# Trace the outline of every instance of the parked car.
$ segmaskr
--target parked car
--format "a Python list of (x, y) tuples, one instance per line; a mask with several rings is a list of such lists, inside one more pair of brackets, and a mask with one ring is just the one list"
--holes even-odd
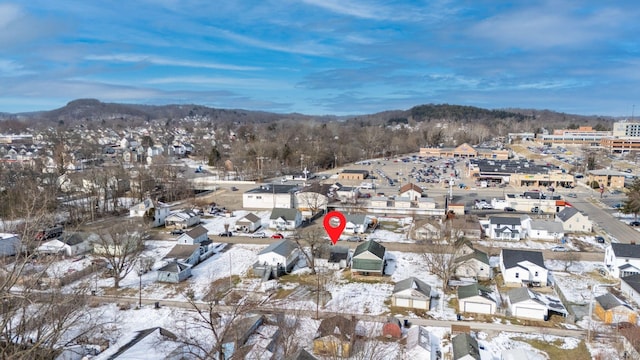
[(170, 232), (171, 235), (180, 235), (184, 233), (184, 230), (180, 229), (175, 229)]
[(569, 193), (568, 192), (567, 197), (573, 198), (577, 198), (577, 194), (575, 193)]
[(271, 235), (271, 238), (276, 239), (284, 239), (284, 235), (283, 235), (279, 233), (274, 233), (276, 234)]
[(249, 235), (249, 237), (256, 238), (266, 238), (266, 235), (264, 231), (258, 231), (260, 232), (256, 232)]
[(605, 238), (602, 236), (595, 236), (595, 238), (596, 242), (601, 243), (605, 243)]
[(635, 227), (640, 226), (640, 221), (631, 221), (630, 224), (631, 226)]
[(232, 186), (231, 189), (233, 191), (238, 191), (238, 188), (234, 186)]
[(363, 240), (360, 237), (356, 236), (351, 236), (347, 238), (347, 241), (350, 242), (359, 242)]
[(551, 248), (551, 251), (556, 252), (567, 252), (568, 250), (568, 249), (562, 246), (555, 246)]
[(219, 235), (219, 236), (224, 237), (232, 237), (232, 233), (231, 231), (227, 231), (225, 232), (221, 232)]
[(505, 207), (504, 210), (506, 212), (515, 212), (516, 210), (514, 208), (510, 207)]

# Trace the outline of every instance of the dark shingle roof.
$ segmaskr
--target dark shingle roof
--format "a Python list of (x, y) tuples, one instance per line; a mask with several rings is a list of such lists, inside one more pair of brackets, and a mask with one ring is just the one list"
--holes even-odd
[(507, 269), (515, 267), (519, 263), (523, 261), (528, 261), (546, 269), (543, 256), (540, 251), (533, 251), (510, 249), (502, 249), (502, 260), (504, 264)]
[(157, 270), (159, 271), (175, 273), (179, 273), (190, 267), (189, 265), (180, 263), (178, 262), (172, 262)]
[(298, 209), (280, 208), (274, 208), (271, 214), (270, 219), (275, 219), (282, 218), (287, 221), (291, 221), (295, 219), (298, 213)]
[(364, 252), (368, 251), (376, 256), (381, 259), (383, 259), (385, 254), (386, 249), (380, 244), (372, 240), (369, 240), (357, 246), (353, 256), (354, 257), (358, 256)]
[(349, 252), (349, 248), (341, 246), (332, 246), (330, 249), (330, 253), (328, 258), (328, 262), (331, 263), (337, 263), (341, 261), (342, 260), (347, 260), (348, 258)]
[(353, 335), (354, 335), (356, 326), (356, 322), (340, 315), (336, 315), (325, 319), (319, 325), (316, 338), (323, 337), (330, 335), (333, 335), (337, 337), (342, 340), (350, 340)]
[(400, 281), (395, 284), (394, 288), (393, 293), (395, 293), (409, 289), (413, 289), (412, 288), (428, 297), (431, 295), (431, 287), (424, 282), (414, 277), (410, 277)]
[(490, 223), (493, 225), (521, 225), (521, 219), (518, 217), (493, 216), (492, 216), (490, 218)]
[(558, 218), (564, 222), (571, 218), (578, 213), (578, 210), (572, 207), (566, 207), (556, 215), (557, 217)]
[(193, 239), (195, 239), (203, 235), (203, 234), (207, 234), (208, 230), (203, 226), (201, 225), (199, 225), (197, 226), (186, 233), (187, 235)]
[(200, 244), (176, 244), (164, 258), (174, 258), (181, 259), (189, 257), (196, 251), (199, 251)]
[(256, 215), (252, 213), (248, 213), (248, 214), (243, 217), (243, 218), (239, 220), (239, 222), (245, 219), (252, 223), (255, 223), (260, 221), (262, 219)]
[(601, 307), (605, 310), (609, 310), (615, 308), (619, 306), (624, 306), (630, 308), (627, 304), (623, 302), (612, 294), (610, 293), (606, 293), (606, 294), (596, 297), (595, 299)]
[(457, 257), (455, 260), (456, 263), (462, 263), (467, 261), (471, 259), (475, 259), (485, 264), (490, 265), (489, 258), (487, 254), (487, 253), (481, 251), (473, 248), (473, 252), (468, 254)]
[(611, 243), (612, 249), (617, 258), (640, 258), (640, 245), (633, 244)]
[(624, 277), (623, 276), (620, 280), (628, 284), (631, 288), (640, 293), (640, 274), (635, 274)]
[(281, 194), (292, 193), (300, 189), (298, 185), (276, 184), (267, 184), (265, 185), (261, 185), (260, 187), (249, 190), (244, 193), (252, 194)]
[(528, 300), (532, 300), (537, 301), (537, 300), (533, 292), (526, 287), (518, 287), (520, 288), (515, 288), (509, 291), (508, 294), (509, 299), (512, 304), (513, 304)]
[(472, 337), (466, 333), (461, 333), (452, 338), (453, 358), (455, 360), (462, 358), (468, 355), (475, 359), (480, 360), (480, 356), (478, 344), (477, 340)]
[(458, 287), (458, 298), (463, 299), (476, 296), (481, 296), (490, 300), (495, 301), (489, 294), (493, 292), (491, 290), (478, 284), (478, 283)]

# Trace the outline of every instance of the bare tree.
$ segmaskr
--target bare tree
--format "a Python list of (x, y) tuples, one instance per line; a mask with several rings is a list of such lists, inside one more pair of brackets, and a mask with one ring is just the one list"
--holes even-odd
[(315, 227), (313, 228), (305, 228), (301, 230), (294, 236), (294, 240), (303, 256), (304, 256), (308, 266), (310, 267), (312, 275), (316, 273), (315, 259), (321, 246), (327, 243), (324, 233), (320, 228)]
[(95, 255), (105, 260), (110, 267), (112, 272), (111, 275), (114, 281), (114, 288), (119, 288), (120, 281), (126, 277), (136, 266), (137, 260), (144, 248), (144, 239), (146, 235), (147, 228), (141, 221), (133, 220), (129, 220), (118, 224), (112, 225), (99, 231), (96, 235), (97, 239), (94, 242), (94, 251)]

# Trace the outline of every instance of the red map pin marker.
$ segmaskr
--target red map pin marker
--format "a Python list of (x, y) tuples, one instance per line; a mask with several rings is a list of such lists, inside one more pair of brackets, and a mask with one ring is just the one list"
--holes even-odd
[[(337, 211), (331, 211), (325, 215), (323, 223), (325, 230), (329, 236), (334, 246), (336, 244), (346, 226), (346, 221), (345, 217), (341, 212)], [(331, 225), (337, 221), (333, 219), (337, 219), (339, 222), (335, 227)]]

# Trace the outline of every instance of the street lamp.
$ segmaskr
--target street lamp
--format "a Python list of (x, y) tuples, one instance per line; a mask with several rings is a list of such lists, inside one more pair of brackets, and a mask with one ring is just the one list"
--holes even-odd
[(593, 305), (593, 304), (595, 300), (595, 292), (598, 287), (613, 287), (616, 285), (612, 284), (594, 284), (592, 288), (591, 295), (591, 299), (589, 303), (589, 307), (588, 314), (589, 320), (587, 337), (587, 341), (590, 342), (591, 338), (592, 317)]

